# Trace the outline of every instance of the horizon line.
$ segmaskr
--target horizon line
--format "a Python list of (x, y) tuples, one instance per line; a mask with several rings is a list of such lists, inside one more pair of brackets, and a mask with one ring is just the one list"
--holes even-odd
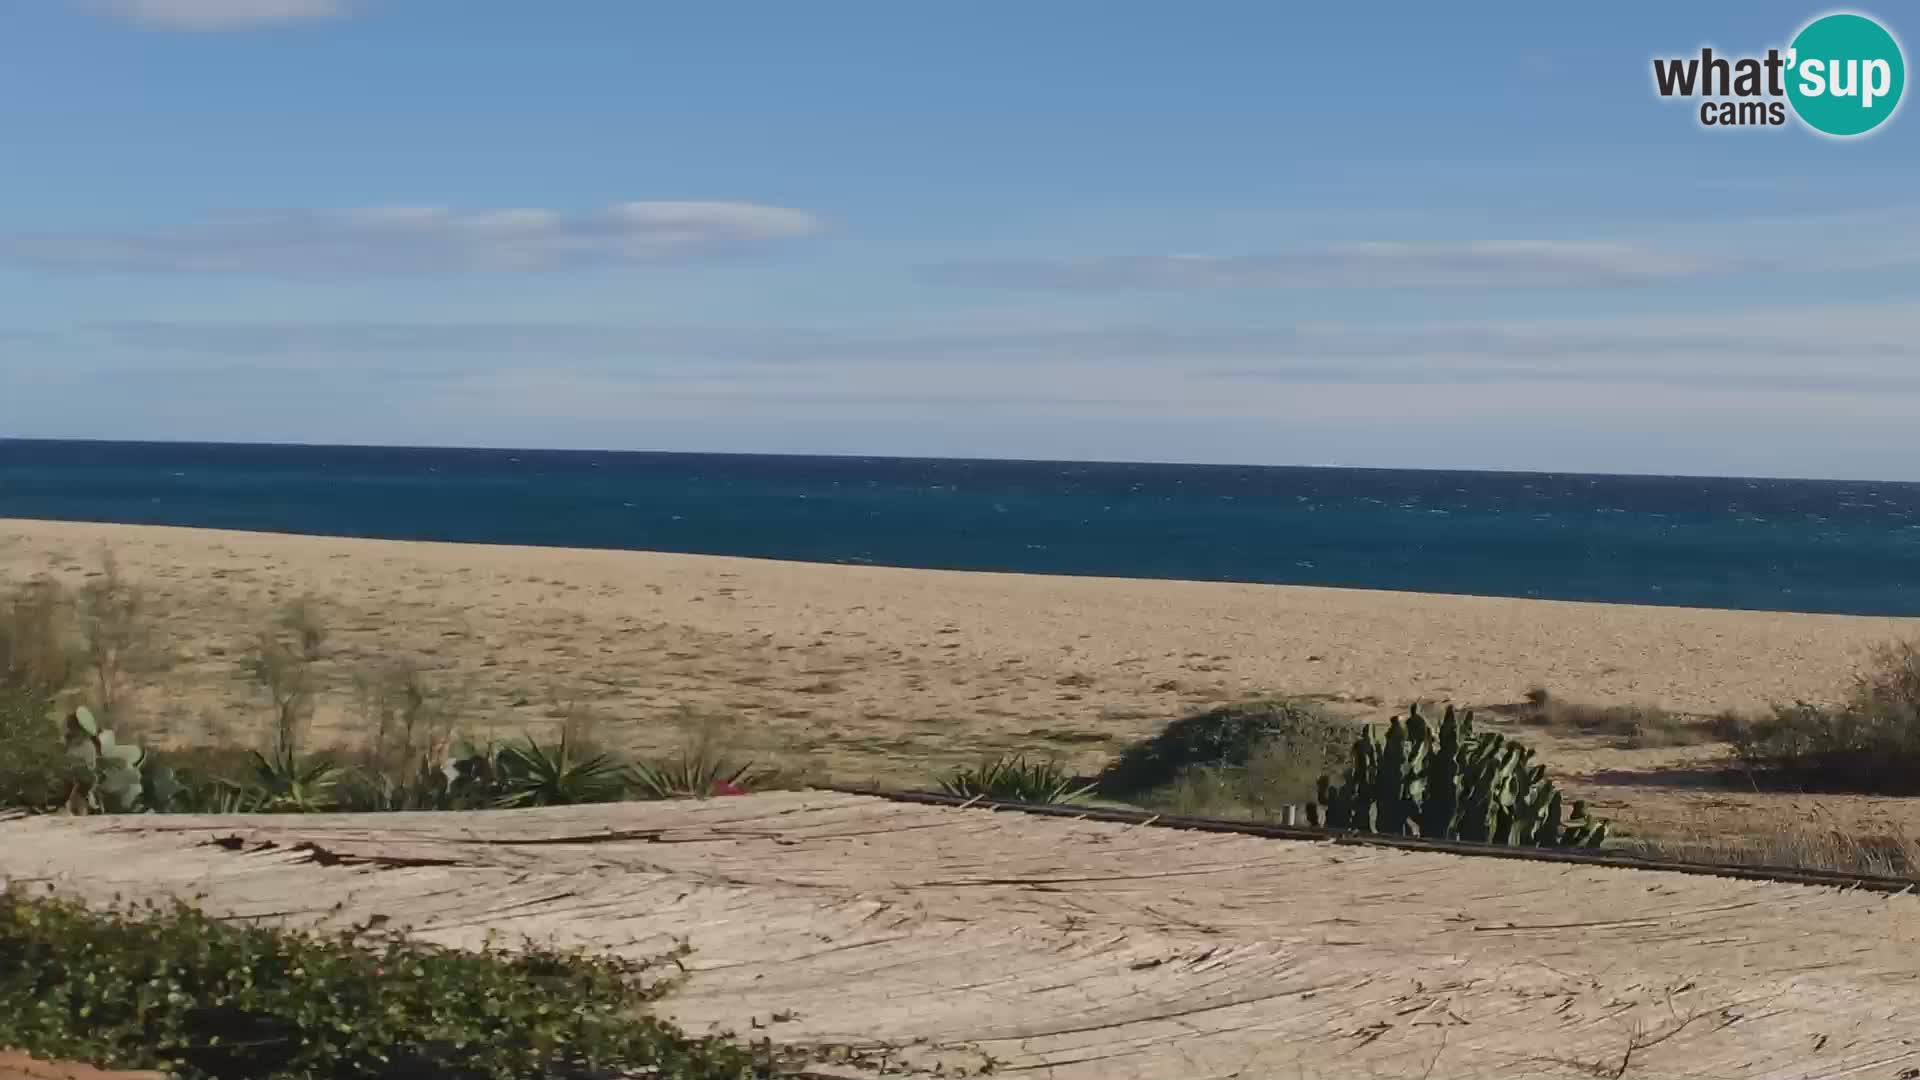
[(81, 444), (131, 446), (191, 446), (248, 448), (419, 451), (460, 451), (586, 455), (683, 456), (1010, 464), (1152, 466), (1172, 468), (1371, 472), (1407, 472), (1439, 474), (1689, 480), (1736, 480), (1804, 483), (1846, 483), (1920, 486), (1920, 481), (1853, 477), (1629, 472), (1503, 468), (1447, 468), (1412, 466), (1373, 466), (1330, 464), (1271, 464), (1220, 462), (1192, 462), (1146, 459), (1099, 459), (918, 455), (883, 453), (829, 453), (503, 446), (440, 444), (342, 443), (165, 439), (121, 439), (0, 436), (0, 443)]

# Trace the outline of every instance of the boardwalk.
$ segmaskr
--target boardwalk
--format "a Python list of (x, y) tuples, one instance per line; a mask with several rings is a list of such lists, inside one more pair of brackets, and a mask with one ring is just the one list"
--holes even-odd
[(1920, 899), (1814, 887), (1252, 838), (916, 805), (831, 793), (785, 793), (719, 800), (486, 813), (246, 818), (161, 817), (0, 820), (0, 877), (51, 881), (88, 898), (196, 895), (209, 910), (316, 925), (385, 915), (435, 941), (472, 945), (490, 931), (646, 956), (688, 939), (692, 978), (665, 1011), (695, 1031), (718, 1027), (779, 1040), (896, 1048), (895, 1062), (1067, 1080), (1233, 1077), (1900, 1077), (1920, 1068)]

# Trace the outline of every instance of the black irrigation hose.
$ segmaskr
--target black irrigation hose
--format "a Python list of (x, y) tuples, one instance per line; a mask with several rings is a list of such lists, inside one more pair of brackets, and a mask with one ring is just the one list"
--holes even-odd
[(1059, 804), (1035, 804), (960, 797), (938, 793), (829, 785), (820, 789), (905, 803), (1018, 812), (1030, 815), (1215, 833), (1542, 862), (1670, 872), (1725, 878), (1832, 887), (1892, 894), (1920, 890), (1920, 881), (1894, 877), (1760, 865), (1741, 865), (1668, 861), (1586, 849), (1553, 849), (1366, 833), (1301, 826), (1286, 826), (1157, 814), (1145, 811), (1090, 808)]

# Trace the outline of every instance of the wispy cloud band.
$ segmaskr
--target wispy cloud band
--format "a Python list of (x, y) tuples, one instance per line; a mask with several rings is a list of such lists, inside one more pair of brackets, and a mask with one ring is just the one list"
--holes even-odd
[(18, 233), (0, 236), (0, 260), (44, 269), (303, 276), (345, 273), (522, 272), (582, 266), (666, 260), (719, 254), (817, 231), (822, 223), (807, 211), (767, 205), (717, 201), (637, 201), (577, 214), (545, 209), (503, 209), (465, 212), (442, 208), (374, 208), (335, 210), (288, 210), (229, 215), (177, 227), (121, 232)]
[(80, 0), (88, 6), (137, 24), (162, 29), (201, 32), (213, 32), (249, 29), (279, 23), (304, 22), (341, 17), (348, 13), (348, 4), (343, 0), (90, 0)]
[(927, 267), (926, 274), (935, 281), (978, 286), (1088, 290), (1149, 289), (1290, 289), (1601, 288), (1640, 285), (1668, 278), (1732, 271), (1743, 267), (1733, 260), (1705, 258), (1625, 244), (1547, 241), (1475, 241), (1454, 243), (1368, 242), (1280, 254), (1223, 256), (1191, 254), (1135, 255), (950, 263)]
[(151, 320), (100, 322), (74, 328), (120, 347), (200, 355), (279, 356), (562, 356), (610, 359), (645, 357), (713, 363), (877, 363), (898, 366), (1089, 363), (1253, 377), (1269, 370), (1342, 371), (1365, 378), (1366, 365), (1418, 362), (1436, 377), (1459, 371), (1629, 366), (1716, 363), (1735, 371), (1795, 371), (1848, 363), (1872, 370), (1907, 369), (1920, 362), (1920, 310), (1903, 305), (1789, 308), (1602, 320), (1508, 320), (1387, 323), (1307, 322), (1238, 326), (1131, 321), (1074, 325), (978, 320), (884, 327), (510, 322), (234, 321)]

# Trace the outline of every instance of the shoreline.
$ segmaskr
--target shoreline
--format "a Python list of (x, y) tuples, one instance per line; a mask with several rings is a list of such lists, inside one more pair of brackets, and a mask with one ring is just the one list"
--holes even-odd
[(1397, 589), (1350, 585), (1324, 585), (1246, 580), (1110, 575), (906, 565), (860, 561), (824, 561), (753, 555), (679, 551), (667, 549), (500, 543), (482, 540), (413, 539), (369, 535), (136, 523), (91, 519), (16, 517), (0, 516), (0, 532), (14, 525), (60, 526), (195, 533), (433, 547), (473, 548), (497, 551), (552, 552), (582, 554), (623, 554), (705, 560), (727, 560), (781, 567), (830, 567), (1020, 579), (1093, 581), (1117, 585), (1160, 583), (1199, 587), (1209, 586), (1274, 589), (1420, 599), (1438, 598), (1663, 611), (1765, 615), (1883, 621), (1911, 624), (1914, 632), (1920, 635), (1920, 615), (1896, 615), (1756, 607), (1718, 607), (1683, 604), (1652, 604), (1623, 601)]

